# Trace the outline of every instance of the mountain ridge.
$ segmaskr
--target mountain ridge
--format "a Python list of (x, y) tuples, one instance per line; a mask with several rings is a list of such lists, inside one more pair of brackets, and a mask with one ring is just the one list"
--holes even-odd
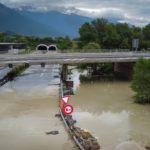
[[(82, 24), (86, 22), (90, 22), (94, 19), (91, 18), (72, 13), (68, 14), (59, 12), (60, 11), (47, 11), (43, 12), (29, 11), (25, 9), (22, 9), (22, 10), (10, 8), (0, 3), (0, 32), (4, 32), (9, 31), (18, 34), (33, 36), (37, 36), (44, 37), (49, 36), (54, 37), (58, 37), (62, 36), (63, 37), (68, 36), (72, 38), (80, 37), (79, 36), (79, 29), (82, 25)], [(116, 20), (113, 21), (116, 22)]]
[(79, 36), (78, 31), (80, 27), (83, 23), (88, 21), (89, 23), (92, 19), (90, 18), (81, 16), (74, 14), (69, 14), (71, 15), (61, 13), (56, 11), (42, 12), (38, 12), (20, 11), (15, 9), (9, 8), (6, 6), (0, 3), (0, 21), (1, 19), (0, 26), (0, 32), (10, 31), (15, 33), (17, 34), (28, 35), (39, 36), (43, 37), (50, 36), (54, 37), (63, 36), (63, 37), (68, 36), (72, 38), (78, 37)]

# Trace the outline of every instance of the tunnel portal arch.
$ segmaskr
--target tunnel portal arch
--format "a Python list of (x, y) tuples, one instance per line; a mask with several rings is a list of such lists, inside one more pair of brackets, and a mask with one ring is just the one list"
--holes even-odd
[(36, 48), (36, 50), (41, 51), (48, 51), (48, 49), (47, 45), (43, 44), (39, 44)]
[(49, 45), (48, 50), (51, 51), (57, 51), (57, 46), (55, 45)]

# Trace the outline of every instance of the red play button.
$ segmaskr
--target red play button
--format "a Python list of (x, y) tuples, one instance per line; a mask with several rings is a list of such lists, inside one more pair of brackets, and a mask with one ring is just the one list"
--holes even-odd
[(71, 105), (67, 105), (63, 107), (62, 110), (64, 114), (69, 115), (73, 112), (73, 107)]

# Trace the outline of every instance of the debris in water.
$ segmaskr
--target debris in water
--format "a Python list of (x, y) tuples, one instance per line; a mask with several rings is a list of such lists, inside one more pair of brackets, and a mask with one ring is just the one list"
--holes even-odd
[(47, 135), (52, 134), (52, 135), (56, 135), (59, 134), (59, 131), (55, 130), (57, 131), (54, 131), (46, 132)]
[(150, 150), (150, 146), (148, 146), (144, 147), (148, 150)]
[(55, 117), (61, 117), (61, 114), (55, 114)]

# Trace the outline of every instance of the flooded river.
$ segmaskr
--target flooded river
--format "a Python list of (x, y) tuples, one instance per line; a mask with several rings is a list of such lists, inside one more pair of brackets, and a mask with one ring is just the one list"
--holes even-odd
[(0, 67), (0, 79), (2, 79), (11, 69), (12, 68), (6, 67)]
[[(79, 74), (75, 69), (73, 72), (72, 78), (76, 81), (75, 88), (76, 91), (74, 96), (72, 96), (70, 102), (74, 107), (75, 111), (73, 115), (77, 121), (77, 125), (81, 127), (90, 131), (96, 137), (97, 137), (100, 144), (103, 150), (143, 150), (142, 145), (150, 145), (150, 105), (139, 105), (134, 103), (132, 98), (134, 94), (130, 87), (130, 82), (114, 81), (100, 81), (80, 82), (78, 78)], [(128, 145), (137, 145), (136, 148)]]
[[(59, 65), (49, 65), (44, 68), (37, 66), (32, 66), (23, 73), (20, 77), (16, 78), (14, 82), (9, 82), (0, 88), (0, 150), (76, 150), (75, 146), (69, 135), (67, 134), (62, 121), (55, 117), (55, 114), (58, 113), (58, 92), (60, 80), (59, 79)], [(144, 145), (150, 145), (150, 105), (140, 105), (133, 103), (132, 97), (134, 94), (130, 87), (130, 82), (112, 81), (100, 81), (80, 82), (79, 78), (79, 74), (77, 70), (73, 70), (73, 74), (72, 77), (75, 82), (75, 95), (71, 97), (70, 103), (74, 106), (74, 111), (73, 116), (77, 121), (77, 126), (88, 130), (97, 138), (103, 150), (145, 150), (141, 147)], [(59, 134), (55, 135), (46, 135), (46, 132), (52, 131), (55, 130), (59, 131)], [(131, 144), (136, 145), (140, 149), (136, 149), (126, 146), (126, 144)]]
[[(59, 65), (49, 65), (42, 68), (39, 66), (32, 66), (23, 73), (20, 77), (16, 78), (14, 82), (9, 82), (0, 88), (0, 150), (69, 150), (74, 149), (74, 143), (70, 139), (63, 125), (63, 122), (54, 116), (58, 111), (58, 91), (59, 87), (58, 84), (60, 83), (59, 76)], [(60, 131), (58, 135), (46, 135), (46, 133), (54, 130)]]

